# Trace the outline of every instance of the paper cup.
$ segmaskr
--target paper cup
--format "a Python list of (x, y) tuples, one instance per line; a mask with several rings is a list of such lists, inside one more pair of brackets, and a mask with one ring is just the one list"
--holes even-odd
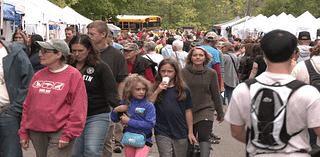
[(163, 77), (162, 80), (163, 81), (167, 82), (167, 84), (169, 84), (170, 78), (168, 77)]

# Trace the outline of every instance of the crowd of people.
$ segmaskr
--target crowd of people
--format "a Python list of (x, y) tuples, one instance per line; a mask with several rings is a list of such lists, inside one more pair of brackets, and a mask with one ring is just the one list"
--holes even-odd
[[(249, 36), (243, 41), (230, 33), (226, 39), (211, 31), (163, 31), (158, 34), (144, 30), (140, 32), (119, 32), (115, 37), (105, 22), (98, 20), (87, 25), (88, 34), (75, 33), (74, 28), (65, 28), (66, 40), (55, 39), (45, 42), (40, 35), (35, 34), (28, 37), (21, 30), (13, 33), (12, 42), (0, 41), (0, 144), (1, 156), (7, 157), (11, 156), (22, 157), (21, 147), (27, 151), (31, 140), (38, 157), (49, 156), (56, 157), (102, 156), (111, 157), (113, 153), (120, 153), (124, 150), (127, 157), (147, 157), (152, 144), (157, 144), (160, 157), (175, 156), (175, 157), (190, 156), (190, 149), (199, 144), (201, 157), (210, 157), (211, 144), (219, 144), (220, 137), (214, 134), (213, 126), (214, 116), (219, 123), (224, 122), (225, 112), (227, 107), (226, 119), (231, 125), (232, 136), (241, 142), (248, 143), (247, 152), (262, 157), (264, 153), (273, 155), (277, 153), (284, 154), (305, 155), (312, 148), (316, 148), (317, 137), (320, 133), (319, 114), (320, 93), (312, 86), (303, 86), (292, 94), (293, 100), (288, 101), (288, 116), (293, 118), (287, 118), (288, 129), (291, 134), (302, 129), (302, 133), (292, 137), (285, 149), (273, 151), (257, 148), (246, 139), (246, 128), (251, 126), (250, 116), (252, 96), (250, 80), (254, 80), (266, 86), (278, 85), (282, 86), (295, 79), (312, 85), (311, 76), (308, 72), (311, 64), (315, 74), (320, 72), (320, 44), (317, 40), (312, 43), (308, 32), (300, 32), (298, 38), (285, 31), (278, 30), (268, 33), (261, 39), (254, 39)], [(120, 142), (127, 133), (138, 133), (145, 135), (144, 146), (135, 146)], [(152, 141), (153, 131), (156, 141)], [(307, 67), (305, 60), (310, 61)], [(111, 147), (114, 139), (115, 146)]]

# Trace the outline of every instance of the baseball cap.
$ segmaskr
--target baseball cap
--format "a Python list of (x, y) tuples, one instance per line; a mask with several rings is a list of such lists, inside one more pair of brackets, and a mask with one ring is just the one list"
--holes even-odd
[(134, 43), (127, 43), (128, 44), (125, 44), (123, 48), (120, 49), (122, 50), (133, 50), (138, 51), (138, 45)]
[(70, 50), (67, 43), (63, 40), (59, 39), (54, 39), (48, 42), (40, 41), (36, 41), (37, 44), (41, 47), (45, 49), (51, 50), (55, 50), (62, 53), (62, 55), (66, 58), (69, 54), (70, 56)]
[(303, 31), (299, 33), (298, 38), (300, 40), (310, 40), (310, 33), (306, 31)]
[(220, 37), (214, 32), (208, 32), (205, 37), (206, 40), (210, 40), (214, 41), (215, 40), (219, 40)]

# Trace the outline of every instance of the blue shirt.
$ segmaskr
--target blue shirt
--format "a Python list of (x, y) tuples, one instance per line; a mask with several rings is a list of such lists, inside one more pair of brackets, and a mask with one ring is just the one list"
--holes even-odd
[(117, 43), (115, 43), (113, 42), (112, 46), (118, 49), (124, 48), (123, 47), (123, 46)]
[(214, 65), (218, 63), (220, 63), (219, 51), (212, 47), (208, 45), (202, 45), (198, 47), (201, 47), (207, 50), (212, 56), (212, 60), (209, 64), (208, 67), (212, 69), (212, 65)]
[(167, 88), (167, 90), (163, 91), (163, 100), (160, 102), (156, 102), (155, 105), (157, 118), (156, 120), (156, 124), (154, 128), (155, 135), (162, 135), (168, 137), (172, 139), (186, 139), (188, 136), (188, 129), (186, 119), (185, 110), (189, 109), (194, 107), (194, 106), (189, 89), (185, 86), (186, 98), (186, 99), (181, 101), (177, 101), (178, 96), (176, 91), (174, 87)]
[(172, 53), (173, 52), (172, 45), (168, 45), (166, 46), (161, 49), (161, 53), (163, 57), (169, 57)]

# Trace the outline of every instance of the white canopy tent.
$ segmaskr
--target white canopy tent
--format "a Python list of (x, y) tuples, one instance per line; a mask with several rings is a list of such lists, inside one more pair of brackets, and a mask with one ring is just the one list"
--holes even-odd
[[(245, 22), (235, 25), (232, 29), (232, 33), (243, 39), (248, 35), (252, 35), (255, 37), (261, 32), (267, 33), (268, 32), (276, 29), (280, 29), (288, 31), (297, 36), (299, 32), (303, 31), (307, 31), (310, 32), (311, 38), (312, 40), (316, 39), (316, 32), (320, 27), (320, 19), (316, 19), (310, 12), (306, 11), (305, 13), (296, 18), (290, 14), (288, 15), (283, 12), (279, 16), (273, 15), (269, 17), (268, 18), (262, 15), (261, 14), (257, 16), (247, 20)], [(240, 35), (243, 34), (245, 35)]]
[(263, 29), (269, 29), (267, 28), (262, 28), (266, 26), (265, 23), (267, 23), (267, 17), (266, 17), (261, 14), (258, 15), (258, 16), (250, 18), (249, 20), (249, 18), (245, 21), (244, 22), (239, 24), (232, 27), (232, 34), (235, 35), (240, 38), (244, 38), (248, 35), (255, 33), (257, 34), (257, 33)]
[(222, 37), (226, 37), (226, 38), (228, 37), (228, 33), (226, 29), (226, 28), (230, 26), (231, 27), (237, 24), (242, 23), (251, 17), (247, 16), (246, 17), (239, 19), (235, 20), (231, 22), (225, 23), (227, 24), (220, 25), (221, 27), (221, 35)]
[(316, 37), (316, 30), (314, 25), (317, 21), (315, 17), (308, 11), (307, 11), (295, 19), (297, 20), (296, 23), (297, 25), (296, 30), (297, 34), (296, 34), (297, 36), (299, 32), (304, 31), (308, 31), (310, 34), (312, 39), (315, 39)]
[[(86, 18), (69, 7), (68, 6), (63, 9), (50, 2), (47, 0), (26, 0), (26, 5), (25, 9), (26, 11), (24, 19), (25, 20), (26, 28), (28, 34), (38, 34), (42, 36), (48, 40), (54, 38), (64, 39), (65, 37), (64, 29), (69, 25), (77, 25), (81, 32), (85, 33), (86, 29), (86, 25), (92, 22), (91, 20)], [(49, 25), (53, 26), (57, 29), (49, 31)]]
[(63, 7), (63, 21), (69, 24), (74, 24), (87, 25), (93, 21), (85, 17), (78, 13), (68, 6), (67, 5), (64, 9)]
[(92, 22), (93, 21), (85, 17), (78, 13), (68, 6), (67, 5), (64, 9), (63, 7), (63, 21), (68, 24), (78, 25), (77, 26), (79, 27), (80, 31), (80, 32), (85, 33), (86, 31), (86, 26)]
[(11, 4), (15, 6), (15, 11), (19, 14), (24, 14), (25, 12), (25, 0), (4, 0), (4, 4), (5, 3)]
[(49, 24), (54, 25), (58, 28), (59, 28), (59, 24), (61, 24), (62, 23), (63, 11), (61, 8), (55, 5), (47, 0), (26, 0), (25, 13), (24, 21), (25, 21), (26, 28), (27, 34), (38, 34), (42, 36), (47, 40), (51, 38), (60, 38), (54, 35), (60, 33), (57, 33), (58, 29), (53, 32), (49, 33)]
[[(2, 0), (5, 2), (3, 3), (9, 4), (14, 6), (14, 11), (19, 14), (24, 14), (25, 12), (25, 0)], [(14, 31), (15, 27), (14, 26), (12, 31), (11, 26), (11, 21), (9, 20), (3, 20), (3, 34), (2, 34), (8, 41), (11, 40), (13, 31)], [(12, 14), (14, 15), (15, 13), (13, 12)]]
[(107, 24), (109, 29), (110, 29), (114, 32), (113, 35), (114, 36), (116, 36), (118, 32), (122, 31), (121, 30), (120, 27), (116, 26), (112, 24)]

